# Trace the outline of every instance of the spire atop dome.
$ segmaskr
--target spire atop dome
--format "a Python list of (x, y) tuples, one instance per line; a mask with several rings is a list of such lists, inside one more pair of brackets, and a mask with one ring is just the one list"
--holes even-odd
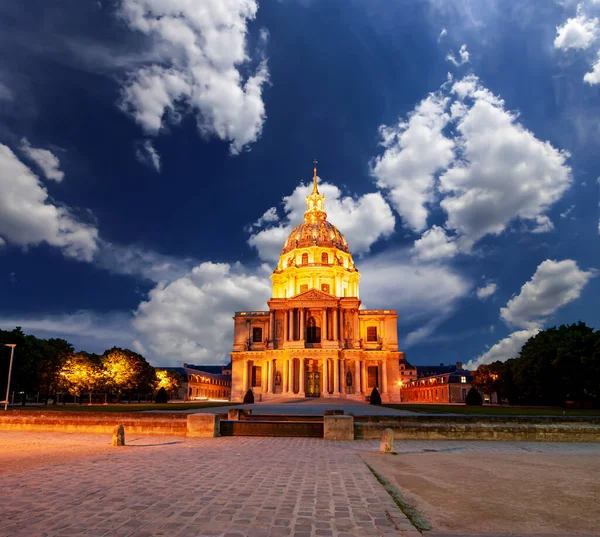
[(327, 215), (324, 209), (325, 196), (319, 193), (317, 183), (317, 167), (316, 169), (317, 160), (312, 161), (314, 165), (313, 172), (313, 188), (311, 194), (306, 197), (306, 211), (304, 214), (305, 221), (309, 222), (326, 221)]
[(313, 187), (312, 194), (318, 194), (317, 179), (317, 168), (316, 166), (318, 162), (315, 158), (313, 161), (314, 166), (313, 170), (314, 174), (313, 179)]

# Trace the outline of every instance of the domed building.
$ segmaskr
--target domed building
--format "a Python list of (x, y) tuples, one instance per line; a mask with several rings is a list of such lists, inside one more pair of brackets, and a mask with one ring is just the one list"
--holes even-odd
[(248, 389), (254, 391), (255, 401), (284, 398), (323, 397), (339, 397), (364, 401), (376, 385), (384, 402), (400, 402), (400, 360), (405, 357), (398, 349), (396, 310), (360, 310), (359, 286), (360, 274), (355, 265), (347, 242), (341, 232), (327, 220), (323, 195), (319, 193), (315, 167), (312, 193), (306, 199), (304, 221), (294, 229), (284, 243), (279, 261), (272, 275), (272, 297), (268, 302), (269, 311), (252, 311), (236, 312), (234, 319), (234, 339), (232, 357), (232, 401), (242, 401)]

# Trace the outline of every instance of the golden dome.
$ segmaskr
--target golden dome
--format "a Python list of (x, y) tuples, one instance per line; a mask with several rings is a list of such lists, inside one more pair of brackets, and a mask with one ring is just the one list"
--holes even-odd
[(317, 185), (316, 167), (314, 168), (313, 187), (312, 193), (306, 199), (307, 210), (304, 214), (304, 221), (294, 229), (288, 237), (282, 249), (282, 256), (294, 249), (299, 248), (315, 246), (330, 248), (336, 248), (344, 252), (349, 253), (348, 245), (345, 239), (338, 229), (326, 220), (327, 215), (324, 209), (324, 196), (319, 193)]
[(314, 222), (305, 221), (296, 227), (288, 237), (282, 249), (282, 255), (287, 253), (294, 249), (313, 246), (327, 247), (336, 248), (349, 254), (348, 244), (343, 236), (337, 228), (326, 220), (318, 220)]

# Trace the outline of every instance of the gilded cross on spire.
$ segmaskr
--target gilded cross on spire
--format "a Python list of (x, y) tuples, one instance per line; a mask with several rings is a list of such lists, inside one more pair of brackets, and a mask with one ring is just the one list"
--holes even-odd
[(313, 179), (313, 189), (312, 193), (318, 193), (317, 182), (317, 167), (316, 167), (318, 162), (315, 158), (313, 161), (314, 166), (313, 170), (314, 174)]

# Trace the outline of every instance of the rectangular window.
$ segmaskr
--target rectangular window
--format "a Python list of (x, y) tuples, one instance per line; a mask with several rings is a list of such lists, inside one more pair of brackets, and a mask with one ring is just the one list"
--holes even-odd
[(252, 342), (257, 343), (263, 342), (262, 341), (262, 328), (258, 327), (253, 327), (252, 336)]
[(377, 342), (377, 327), (375, 326), (369, 326), (371, 327), (367, 327), (367, 342)]
[(466, 383), (467, 381), (467, 380), (466, 376), (461, 376), (461, 383)]
[(369, 388), (378, 387), (378, 366), (368, 366), (367, 370), (368, 374), (368, 386)]
[(261, 366), (253, 366), (252, 369), (252, 387), (260, 387), (262, 384), (262, 373)]
[(330, 285), (328, 284), (321, 284), (321, 290), (326, 293), (330, 293)]
[(300, 285), (300, 293), (306, 292), (308, 289), (308, 284), (304, 284)]

